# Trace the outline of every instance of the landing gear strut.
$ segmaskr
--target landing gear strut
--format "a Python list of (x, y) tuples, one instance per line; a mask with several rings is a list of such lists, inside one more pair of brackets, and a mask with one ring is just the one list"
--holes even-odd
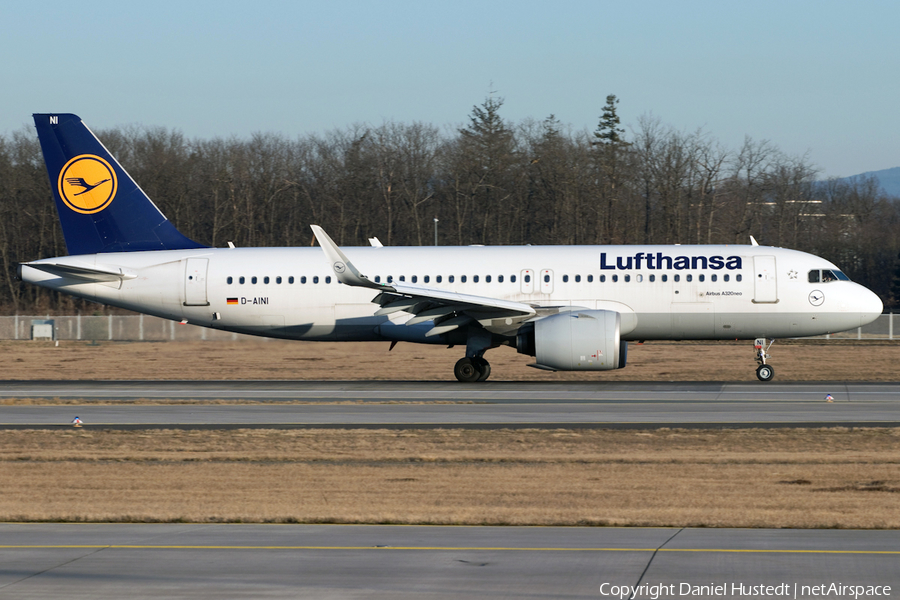
[(467, 357), (458, 360), (454, 368), (454, 373), (457, 379), (462, 382), (476, 382), (485, 381), (489, 376), (491, 372), (490, 364), (482, 357), (476, 357), (469, 358)]
[(773, 367), (766, 362), (770, 356), (768, 352), (775, 339), (766, 340), (765, 338), (757, 338), (755, 341), (755, 346), (756, 360), (759, 365), (756, 370), (756, 374), (759, 380), (766, 382), (772, 380), (775, 372)]

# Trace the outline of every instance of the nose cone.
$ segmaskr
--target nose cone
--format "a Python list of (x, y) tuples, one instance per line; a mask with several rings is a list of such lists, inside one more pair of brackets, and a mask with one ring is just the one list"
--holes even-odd
[(883, 304), (879, 297), (874, 293), (866, 288), (859, 286), (861, 288), (857, 299), (856, 300), (857, 311), (860, 315), (860, 326), (866, 325), (876, 320), (882, 314)]

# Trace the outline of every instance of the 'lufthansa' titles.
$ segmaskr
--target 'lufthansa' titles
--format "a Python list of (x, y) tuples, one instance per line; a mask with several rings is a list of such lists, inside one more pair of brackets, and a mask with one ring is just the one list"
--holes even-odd
[(742, 259), (738, 256), (678, 256), (672, 257), (661, 252), (653, 253), (638, 252), (630, 256), (618, 256), (614, 259), (607, 257), (607, 253), (603, 252), (600, 255), (600, 270), (629, 270), (636, 269), (659, 270), (663, 269), (668, 270), (719, 270), (723, 269), (732, 270), (740, 270), (742, 266)]

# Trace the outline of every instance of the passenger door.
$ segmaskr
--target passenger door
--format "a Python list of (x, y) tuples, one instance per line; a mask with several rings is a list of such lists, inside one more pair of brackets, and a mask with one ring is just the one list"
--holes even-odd
[(775, 256), (754, 256), (754, 303), (774, 303), (778, 302), (777, 292), (776, 271), (776, 260)]
[(208, 259), (204, 258), (189, 258), (185, 260), (184, 283), (184, 306), (209, 306), (207, 292), (207, 281)]

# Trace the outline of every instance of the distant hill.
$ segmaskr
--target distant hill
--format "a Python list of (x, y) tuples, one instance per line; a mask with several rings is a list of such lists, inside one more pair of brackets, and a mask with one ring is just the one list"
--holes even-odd
[[(887, 169), (862, 173), (852, 177), (868, 177), (873, 176), (878, 180), (885, 193), (892, 196), (900, 197), (900, 167), (896, 167)], [(843, 179), (851, 179), (849, 177)]]

